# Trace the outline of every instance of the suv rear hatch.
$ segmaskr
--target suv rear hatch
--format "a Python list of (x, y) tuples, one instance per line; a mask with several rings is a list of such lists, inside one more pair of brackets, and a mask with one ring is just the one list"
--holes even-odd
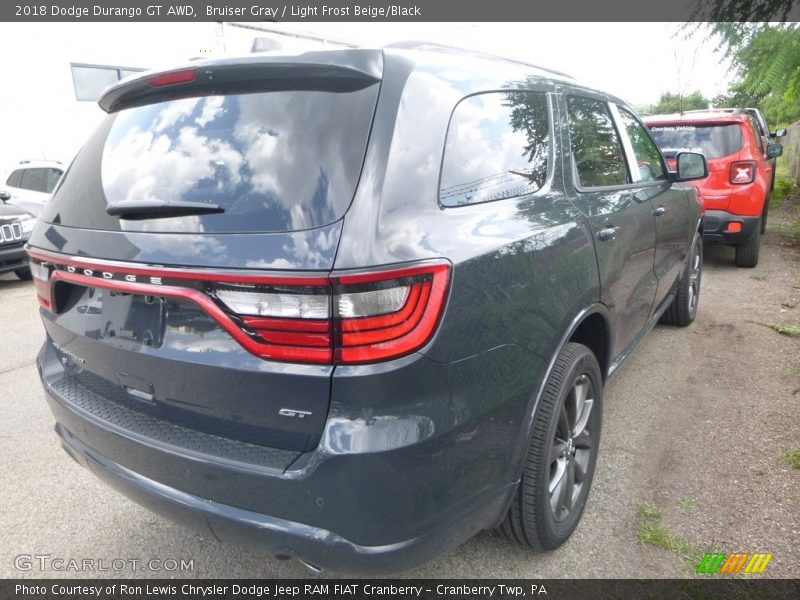
[(60, 183), (30, 241), (29, 251), (52, 353), (64, 370), (44, 377), (62, 377), (107, 401), (159, 420), (238, 441), (302, 452), (316, 447), (328, 410), (332, 365), (329, 337), (330, 286), (327, 276), (332, 267), (344, 217), (358, 184), (378, 95), (382, 66), (381, 51), (350, 50), (285, 58), (265, 57), (201, 62), (176, 71), (146, 74), (108, 89), (99, 103), (109, 114), (81, 150)]
[(678, 152), (685, 151), (704, 153), (707, 160), (709, 175), (706, 179), (694, 183), (706, 209), (727, 210), (733, 187), (730, 180), (731, 165), (740, 159), (740, 152), (744, 144), (740, 122), (722, 121), (724, 122), (678, 122), (648, 123), (653, 136), (663, 153), (671, 170), (675, 169), (675, 158)]

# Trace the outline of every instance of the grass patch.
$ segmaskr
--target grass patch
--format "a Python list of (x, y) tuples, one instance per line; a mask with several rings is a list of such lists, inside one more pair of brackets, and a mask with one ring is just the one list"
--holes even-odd
[(704, 554), (698, 550), (694, 544), (671, 532), (661, 524), (665, 512), (655, 506), (646, 503), (636, 507), (640, 518), (636, 533), (637, 538), (641, 543), (651, 545), (665, 550), (680, 557), (693, 567), (697, 567)]
[(750, 276), (751, 279), (758, 281), (764, 281), (767, 279), (767, 275), (761, 274), (755, 274)]
[(784, 200), (788, 199), (789, 197), (800, 193), (800, 190), (795, 182), (789, 177), (779, 174), (776, 177), (770, 205), (776, 208), (781, 206)]
[(766, 325), (781, 334), (786, 335), (800, 335), (800, 325), (786, 325), (781, 323), (775, 322), (770, 322)]
[(680, 501), (680, 505), (684, 508), (691, 508), (695, 506), (696, 506), (696, 502), (694, 499), (690, 498), (685, 498), (681, 500)]
[(783, 461), (787, 463), (794, 469), (800, 469), (800, 448), (794, 448), (786, 453), (780, 457)]

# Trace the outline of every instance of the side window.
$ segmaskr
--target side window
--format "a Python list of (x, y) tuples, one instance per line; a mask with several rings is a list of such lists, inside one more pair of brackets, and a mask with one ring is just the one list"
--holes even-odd
[(40, 192), (45, 192), (46, 188), (46, 173), (48, 169), (40, 168), (32, 168), (24, 170), (20, 187), (28, 190)]
[(19, 169), (12, 172), (6, 181), (6, 185), (13, 187), (20, 187), (23, 170)]
[(449, 125), (444, 153), (439, 198), (442, 205), (448, 207), (460, 206), (516, 197), (534, 193), (541, 189), (547, 177), (550, 136), (549, 113), (547, 98), (544, 93), (521, 91), (484, 93), (466, 98), (456, 106)]
[(615, 128), (607, 103), (599, 100), (577, 96), (568, 96), (567, 100), (571, 146), (578, 178), (578, 182), (581, 187), (597, 187), (619, 185), (630, 183), (626, 164), (619, 136)]
[(105, 88), (130, 75), (141, 71), (144, 69), (98, 65), (71, 64), (71, 68), (76, 99), (80, 101), (95, 101), (99, 99)]
[(619, 107), (621, 118), (632, 145), (640, 175), (639, 181), (658, 181), (667, 179), (666, 173), (660, 152), (642, 124), (626, 109)]
[(48, 194), (52, 192), (59, 180), (63, 173), (60, 169), (53, 168), (45, 169), (46, 173), (45, 178), (45, 187), (44, 191)]
[(763, 144), (763, 140), (757, 120), (753, 116), (752, 114), (748, 114), (748, 117), (755, 141), (759, 151), (762, 155), (765, 152)]

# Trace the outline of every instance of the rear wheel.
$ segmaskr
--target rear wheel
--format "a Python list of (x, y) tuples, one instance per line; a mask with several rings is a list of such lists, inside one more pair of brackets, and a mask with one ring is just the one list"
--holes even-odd
[(735, 264), (740, 267), (751, 268), (757, 266), (759, 259), (761, 235), (761, 225), (759, 224), (755, 229), (754, 234), (745, 242), (735, 247)]
[(766, 228), (768, 213), (769, 206), (771, 195), (769, 191), (765, 199), (764, 207), (761, 219), (760, 233), (763, 234), (766, 232)]
[(20, 280), (27, 281), (32, 279), (30, 268), (24, 268), (18, 269), (14, 271), (15, 274)]
[(677, 290), (670, 305), (662, 315), (661, 322), (669, 325), (686, 326), (695, 320), (699, 299), (702, 277), (703, 251), (702, 240), (699, 234), (693, 244), (689, 262), (678, 284)]
[(498, 532), (505, 537), (537, 551), (553, 550), (563, 544), (573, 532), (581, 517), (590, 488), (595, 468), (601, 431), (603, 384), (599, 365), (591, 349), (576, 343), (568, 343), (559, 355), (548, 380), (537, 411), (520, 484)]

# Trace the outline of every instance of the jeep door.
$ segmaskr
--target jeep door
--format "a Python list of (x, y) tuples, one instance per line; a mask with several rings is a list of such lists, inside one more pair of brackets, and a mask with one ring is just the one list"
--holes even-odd
[(624, 353), (632, 345), (644, 327), (651, 313), (658, 283), (653, 267), (655, 255), (656, 229), (652, 203), (630, 170), (620, 130), (617, 108), (601, 96), (581, 90), (562, 94), (560, 105), (567, 118), (561, 134), (566, 137), (564, 146), (572, 149), (564, 168), (565, 189), (576, 207), (586, 216), (594, 237), (600, 278), (600, 300), (609, 310), (612, 320), (612, 361)]
[(635, 193), (642, 198), (648, 198), (652, 204), (656, 230), (656, 243), (654, 263), (655, 274), (659, 282), (656, 297), (657, 304), (667, 295), (680, 275), (687, 260), (687, 250), (690, 246), (691, 225), (689, 214), (689, 196), (685, 190), (674, 186), (668, 181), (667, 169), (662, 156), (647, 129), (629, 109), (619, 105), (616, 111), (620, 119), (619, 129), (631, 169), (631, 173), (638, 188)]

